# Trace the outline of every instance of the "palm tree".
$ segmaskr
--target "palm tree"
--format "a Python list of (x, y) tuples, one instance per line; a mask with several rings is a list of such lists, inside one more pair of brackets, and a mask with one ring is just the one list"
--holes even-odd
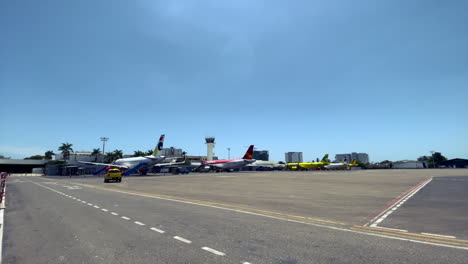
[(145, 152), (138, 150), (136, 151), (134, 151), (133, 157), (145, 156)]
[(108, 162), (113, 162), (115, 158), (115, 154), (112, 152), (107, 152), (106, 155), (106, 159), (107, 157)]
[(53, 151), (49, 150), (50, 151), (46, 151), (44, 155), (45, 157), (45, 159), (50, 160), (52, 159), (52, 155), (55, 155)]
[(115, 150), (114, 149), (113, 154), (116, 156), (114, 157), (118, 159), (123, 157), (123, 151), (121, 150)]
[(93, 149), (93, 150), (91, 154), (91, 156), (95, 156), (95, 162), (97, 162), (98, 157), (100, 154), (100, 148), (97, 148)]
[(72, 144), (68, 143), (62, 143), (62, 145), (57, 149), (63, 154), (64, 160), (68, 160), (70, 155), (70, 152), (73, 152)]
[(153, 150), (149, 150), (144, 154), (147, 155), (152, 155), (153, 154)]

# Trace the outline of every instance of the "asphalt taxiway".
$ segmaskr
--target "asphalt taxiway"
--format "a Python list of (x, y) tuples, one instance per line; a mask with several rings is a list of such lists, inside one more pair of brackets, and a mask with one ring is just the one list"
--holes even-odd
[[(4, 263), (424, 263), (465, 263), (468, 256), (468, 238), (466, 232), (466, 195), (468, 186), (464, 184), (468, 170), (392, 170), (368, 171), (313, 172), (273, 172), (192, 174), (179, 176), (127, 177), (120, 183), (104, 184), (99, 177), (12, 177), (8, 179), (7, 206), (5, 217), (3, 259)], [(385, 219), (372, 226), (387, 213)]]

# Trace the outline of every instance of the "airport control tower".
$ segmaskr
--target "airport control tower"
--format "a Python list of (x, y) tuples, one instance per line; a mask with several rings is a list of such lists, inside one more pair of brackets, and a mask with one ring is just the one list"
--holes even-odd
[(207, 160), (209, 161), (213, 160), (213, 155), (214, 155), (213, 151), (215, 143), (215, 137), (206, 137), (205, 139), (207, 146)]

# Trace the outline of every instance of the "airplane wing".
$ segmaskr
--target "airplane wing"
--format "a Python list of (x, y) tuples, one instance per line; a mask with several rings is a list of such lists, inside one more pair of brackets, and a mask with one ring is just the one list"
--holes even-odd
[(112, 167), (128, 169), (128, 166), (112, 164), (102, 163), (93, 162), (89, 162), (79, 161), (79, 163), (95, 165), (108, 166)]
[(179, 165), (190, 165), (190, 161), (189, 160), (185, 160), (181, 162), (177, 162), (161, 163), (155, 164), (154, 167), (170, 166)]

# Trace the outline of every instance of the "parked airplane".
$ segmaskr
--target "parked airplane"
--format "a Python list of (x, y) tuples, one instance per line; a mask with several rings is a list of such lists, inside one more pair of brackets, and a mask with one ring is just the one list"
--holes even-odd
[[(160, 136), (158, 143), (153, 151), (152, 155), (141, 157), (136, 157), (124, 158), (118, 159), (112, 163), (108, 164), (109, 163), (84, 162), (79, 163), (107, 166), (102, 169), (96, 172), (95, 175), (100, 173), (109, 167), (114, 168), (118, 168), (126, 170), (124, 174), (126, 176), (138, 170), (140, 171), (142, 175), (146, 175), (146, 172), (159, 163), (160, 165), (165, 159), (165, 157), (158, 155), (158, 152), (162, 150), (165, 136), (164, 134)], [(176, 163), (164, 163), (164, 165), (173, 165)]]
[(285, 164), (280, 164), (273, 161), (268, 161), (258, 160), (246, 166), (249, 167), (254, 167), (258, 170), (283, 170), (285, 166)]
[(337, 169), (348, 169), (352, 167), (356, 167), (358, 166), (357, 161), (355, 158), (351, 163), (344, 162), (336, 163), (331, 163), (325, 166), (325, 168), (330, 170)]
[(320, 162), (299, 163), (287, 163), (286, 165), (286, 169), (291, 170), (304, 170), (313, 169), (322, 168), (329, 164), (330, 164), (330, 162), (328, 158), (329, 154), (325, 154), (325, 155)]
[(203, 161), (200, 167), (197, 168), (193, 171), (203, 171), (214, 170), (218, 171), (229, 170), (243, 167), (256, 161), (253, 157), (253, 153), (254, 145), (250, 145), (250, 146), (245, 154), (242, 159), (231, 159), (221, 160)]

